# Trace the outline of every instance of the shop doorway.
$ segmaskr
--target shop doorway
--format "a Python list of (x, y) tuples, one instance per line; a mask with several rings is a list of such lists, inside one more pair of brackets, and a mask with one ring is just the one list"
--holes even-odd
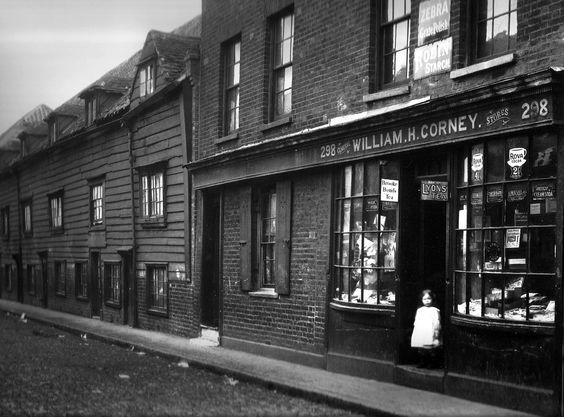
[(202, 279), (201, 286), (201, 325), (205, 328), (219, 330), (220, 305), (220, 269), (221, 257), (220, 248), (221, 236), (220, 232), (221, 228), (221, 201), (219, 192), (210, 191), (205, 193), (203, 197), (202, 263), (201, 274)]
[(402, 196), (405, 203), (402, 215), (402, 242), (401, 259), (402, 263), (400, 285), (401, 298), (399, 311), (400, 323), (398, 358), (398, 364), (412, 364), (418, 360), (410, 345), (410, 341), (416, 309), (421, 306), (420, 294), (425, 289), (431, 289), (436, 297), (436, 305), (441, 311), (442, 324), (445, 318), (447, 269), (448, 203), (450, 188), (448, 181), (446, 156), (420, 157), (406, 165), (404, 180), (405, 185)]

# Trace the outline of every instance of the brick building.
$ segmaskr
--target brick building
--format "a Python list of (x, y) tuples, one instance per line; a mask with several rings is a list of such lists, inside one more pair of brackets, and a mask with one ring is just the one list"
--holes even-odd
[[(223, 345), (351, 374), (400, 383), (546, 415), (558, 414), (561, 406), (562, 373), (562, 210), (563, 149), (560, 124), (563, 50), (562, 2), (410, 0), (360, 2), (281, 0), (267, 2), (203, 0), (200, 111), (193, 161), (189, 166), (197, 196), (194, 280), (200, 294), (202, 324), (218, 328)], [(414, 366), (417, 359), (409, 343), (422, 289), (433, 289), (442, 319), (442, 351), (439, 369), (422, 371)]]

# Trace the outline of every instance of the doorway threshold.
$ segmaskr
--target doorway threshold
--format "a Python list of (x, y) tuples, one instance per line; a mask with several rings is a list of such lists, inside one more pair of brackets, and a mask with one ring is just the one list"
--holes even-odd
[(219, 346), (219, 332), (217, 328), (210, 327), (201, 325), (200, 328), (200, 337), (196, 338), (190, 340), (190, 343), (201, 346), (208, 346), (210, 347)]
[(394, 383), (405, 386), (418, 389), (440, 393), (444, 393), (444, 387), (445, 369), (433, 369), (419, 368), (414, 365), (405, 364), (407, 365), (396, 365), (394, 372)]

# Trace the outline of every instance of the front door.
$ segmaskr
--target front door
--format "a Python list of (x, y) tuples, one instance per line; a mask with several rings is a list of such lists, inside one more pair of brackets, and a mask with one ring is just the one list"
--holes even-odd
[(90, 276), (91, 298), (91, 313), (92, 317), (100, 317), (102, 298), (101, 273), (100, 252), (92, 251), (90, 255)]
[(417, 359), (410, 345), (410, 339), (413, 328), (413, 322), (417, 308), (421, 306), (421, 292), (425, 289), (430, 289), (435, 295), (435, 306), (441, 310), (441, 319), (444, 324), (446, 301), (447, 264), (448, 202), (450, 190), (447, 178), (447, 156), (421, 157), (411, 161), (404, 173), (404, 190), (402, 194), (405, 203), (402, 215), (402, 263), (400, 320), (399, 363), (411, 364)]
[(219, 324), (220, 301), (219, 297), (220, 291), (220, 265), (221, 261), (220, 244), (220, 194), (216, 192), (208, 192), (204, 194), (203, 205), (202, 277), (201, 290), (201, 324), (218, 330)]

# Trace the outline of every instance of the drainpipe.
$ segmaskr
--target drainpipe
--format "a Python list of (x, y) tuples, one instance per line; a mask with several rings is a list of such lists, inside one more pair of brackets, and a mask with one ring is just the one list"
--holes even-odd
[(17, 285), (17, 298), (20, 303), (23, 303), (24, 299), (24, 290), (22, 256), (23, 248), (22, 250), (23, 231), (21, 207), (21, 192), (20, 179), (19, 172), (14, 168), (13, 173), (16, 179), (17, 191), (17, 205), (16, 203), (18, 214), (18, 255), (13, 257), (16, 259), (18, 282)]
[(131, 228), (132, 238), (131, 261), (131, 276), (129, 292), (129, 315), (129, 321), (132, 327), (138, 327), (138, 307), (136, 261), (136, 242), (135, 219), (135, 198), (134, 175), (134, 161), (135, 159), (133, 153), (133, 130), (131, 124), (127, 122), (128, 138), (129, 161), (130, 177), (130, 193), (131, 215)]

